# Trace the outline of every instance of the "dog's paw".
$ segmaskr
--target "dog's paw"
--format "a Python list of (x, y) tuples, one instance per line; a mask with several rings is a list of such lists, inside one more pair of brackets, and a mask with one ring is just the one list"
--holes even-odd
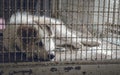
[(66, 51), (66, 48), (62, 47), (57, 47), (55, 50), (55, 51), (60, 52), (62, 52)]
[(82, 48), (83, 45), (79, 42), (75, 42), (73, 43), (72, 44), (73, 48), (76, 49)]
[(100, 46), (101, 42), (97, 41), (83, 41), (81, 42), (84, 46), (93, 47)]

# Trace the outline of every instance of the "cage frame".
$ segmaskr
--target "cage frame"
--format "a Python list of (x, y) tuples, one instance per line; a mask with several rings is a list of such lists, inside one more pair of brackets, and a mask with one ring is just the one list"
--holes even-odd
[[(59, 75), (97, 75), (95, 74), (100, 75), (119, 75), (120, 71), (119, 72), (120, 68), (120, 61), (118, 60), (98, 60), (88, 61), (90, 60), (82, 61), (84, 60), (74, 61), (74, 60), (70, 62), (69, 61), (65, 61), (64, 63), (64, 61), (58, 62), (55, 61), (51, 62), (52, 61), (48, 62), (24, 62), (20, 63), (22, 62), (8, 63), (0, 63), (0, 75), (15, 75), (19, 74), (28, 75), (37, 75), (42, 74), (46, 75), (50, 74), (54, 75), (58, 74)], [(53, 7), (55, 10), (56, 8), (54, 8), (54, 5), (53, 6)], [(55, 2), (55, 0), (52, 1)], [(37, 72), (35, 71), (38, 70)], [(57, 7), (58, 9), (58, 6)], [(54, 15), (54, 12), (53, 13)]]

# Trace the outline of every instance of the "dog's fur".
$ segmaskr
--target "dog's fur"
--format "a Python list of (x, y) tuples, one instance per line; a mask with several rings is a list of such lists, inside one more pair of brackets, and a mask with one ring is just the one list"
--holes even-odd
[(43, 16), (42, 17), (36, 16), (31, 15), (25, 12), (20, 13), (20, 12), (17, 13), (12, 15), (10, 19), (10, 25), (7, 25), (7, 26), (4, 32), (4, 45), (6, 49), (6, 50), (13, 51), (22, 51), (33, 52), (35, 55), (36, 53), (42, 58), (48, 59), (47, 55), (50, 53), (54, 54), (55, 46), (54, 38), (60, 38), (61, 40), (66, 42), (66, 44), (70, 44), (74, 46), (76, 48), (80, 48), (78, 47), (82, 46), (80, 38), (76, 39), (77, 36), (73, 33), (70, 32), (68, 28), (66, 28), (66, 27), (62, 21), (47, 17)]

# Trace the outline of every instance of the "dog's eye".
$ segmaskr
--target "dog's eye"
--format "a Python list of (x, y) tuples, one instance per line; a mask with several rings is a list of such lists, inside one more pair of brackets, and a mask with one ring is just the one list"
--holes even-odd
[(46, 26), (47, 31), (49, 32), (49, 36), (52, 35), (52, 31), (50, 27), (48, 26)]
[(42, 42), (42, 41), (38, 42), (37, 41), (36, 45), (42, 47), (44, 46)]

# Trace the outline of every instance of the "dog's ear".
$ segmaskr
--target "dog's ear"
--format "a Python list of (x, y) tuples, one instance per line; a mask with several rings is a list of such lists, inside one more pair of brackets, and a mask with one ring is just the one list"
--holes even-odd
[(50, 33), (47, 35), (51, 36), (53, 34), (52, 30), (50, 26), (46, 24), (45, 27), (47, 31), (48, 32)]
[[(42, 30), (48, 32), (45, 34), (48, 34), (48, 36), (52, 36), (53, 35), (53, 31), (50, 25), (51, 24), (47, 24), (39, 21), (34, 21), (38, 26), (39, 24), (39, 26)], [(41, 23), (42, 23), (42, 24), (41, 25)]]
[(17, 29), (17, 36), (21, 38), (24, 43), (30, 43), (28, 42), (33, 41), (37, 40), (38, 32), (34, 27), (27, 25), (20, 25)]

